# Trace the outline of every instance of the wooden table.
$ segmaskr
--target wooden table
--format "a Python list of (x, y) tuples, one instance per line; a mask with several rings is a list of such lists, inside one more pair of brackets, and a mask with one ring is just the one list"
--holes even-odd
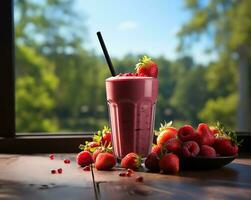
[[(185, 171), (175, 175), (168, 175), (143, 172), (136, 172), (136, 175), (144, 176), (144, 181), (141, 183), (135, 181), (135, 176), (129, 178), (118, 176), (120, 169), (109, 171), (98, 171), (94, 170), (95, 183), (97, 186), (99, 199), (105, 199), (114, 200), (123, 199), (127, 200), (140, 199), (187, 199), (185, 200), (194, 199), (251, 199), (251, 159), (236, 159), (234, 162), (221, 169), (208, 171)], [(90, 171), (84, 171), (75, 164), (75, 154), (56, 154), (54, 160), (50, 160), (47, 155), (12, 155), (0, 154), (0, 199), (13, 200), (21, 199), (30, 200), (51, 199), (56, 200), (95, 199), (92, 176)], [(63, 174), (51, 174), (50, 169), (63, 168)], [(64, 158), (71, 158), (71, 163), (67, 165), (63, 161)]]

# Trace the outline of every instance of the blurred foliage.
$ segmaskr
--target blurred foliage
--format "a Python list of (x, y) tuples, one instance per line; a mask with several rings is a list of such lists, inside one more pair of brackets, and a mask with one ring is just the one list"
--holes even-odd
[(16, 77), (16, 116), (17, 114), (16, 122), (17, 130), (26, 130), (31, 132), (50, 131), (54, 131), (58, 130), (57, 118), (52, 115), (51, 111), (56, 105), (54, 97), (55, 90), (57, 89), (58, 83), (58, 79), (54, 71), (54, 65), (46, 60), (45, 58), (35, 53), (31, 48), (24, 46), (16, 46), (16, 58), (18, 62), (16, 64), (16, 68), (20, 75)]
[[(15, 0), (15, 12), (17, 16), (15, 20), (16, 48), (16, 106), (17, 112), (16, 119), (18, 132), (38, 132), (95, 130), (108, 123), (108, 117), (105, 92), (105, 79), (110, 75), (103, 57), (98, 56), (85, 48), (87, 29), (84, 25), (84, 19), (79, 17), (73, 10), (74, 1), (68, 0), (43, 0), (39, 1), (27, 0)], [(160, 57), (153, 58), (159, 65), (159, 93), (157, 106), (156, 127), (163, 121), (173, 120), (178, 125), (189, 123), (196, 125), (201, 121), (212, 122), (219, 120), (231, 127), (236, 127), (236, 108), (238, 96), (236, 87), (238, 82), (237, 67), (240, 58), (244, 55), (246, 59), (250, 59), (250, 37), (250, 14), (249, 10), (251, 1), (217, 0), (208, 1), (186, 0), (186, 8), (192, 12), (192, 17), (182, 28), (178, 34), (180, 41), (179, 50), (183, 52), (183, 56), (173, 61)], [(206, 32), (216, 42), (211, 51), (216, 51), (219, 56), (218, 60), (205, 66), (197, 65), (190, 56), (186, 56), (186, 50)], [(120, 59), (112, 59), (118, 73), (133, 71), (140, 56), (129, 54)], [(240, 55), (240, 49), (246, 53)]]
[(232, 125), (236, 123), (236, 112), (237, 100), (237, 96), (236, 94), (232, 94), (226, 97), (219, 97), (215, 99), (212, 99), (208, 100), (203, 110), (202, 109), (200, 113), (199, 111), (199, 117), (204, 121), (206, 121), (212, 124), (213, 124), (217, 121), (219, 121), (224, 124), (226, 124), (229, 126), (234, 126)]
[[(186, 9), (191, 10), (192, 16), (189, 20), (181, 29), (178, 34), (180, 41), (178, 50), (183, 51), (190, 49), (192, 44), (199, 40), (201, 36), (205, 35), (213, 40), (214, 44), (209, 51), (217, 53), (218, 59), (207, 67), (206, 78), (208, 90), (211, 95), (204, 108), (199, 115), (201, 120), (210, 121), (215, 121), (217, 120), (224, 121), (233, 128), (236, 126), (237, 117), (237, 102), (239, 102), (239, 110), (246, 115), (239, 115), (239, 120), (246, 120), (249, 124), (248, 119), (251, 119), (251, 109), (248, 104), (244, 104), (244, 102), (251, 102), (251, 64), (251, 39), (250, 35), (251, 31), (251, 14), (250, 9), (251, 5), (251, 1), (223, 0), (211, 0), (207, 1), (195, 0), (186, 0), (185, 5)], [(239, 95), (236, 94), (238, 84), (239, 90)], [(251, 127), (247, 123), (246, 126)]]

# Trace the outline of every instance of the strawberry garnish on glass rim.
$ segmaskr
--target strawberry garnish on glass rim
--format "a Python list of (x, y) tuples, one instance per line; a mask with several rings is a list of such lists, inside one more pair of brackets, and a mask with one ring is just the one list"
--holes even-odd
[(139, 62), (140, 63), (136, 64), (136, 68), (135, 69), (139, 76), (145, 76), (157, 78), (158, 74), (158, 68), (157, 64), (148, 57), (147, 56), (143, 56), (140, 60), (139, 58)]

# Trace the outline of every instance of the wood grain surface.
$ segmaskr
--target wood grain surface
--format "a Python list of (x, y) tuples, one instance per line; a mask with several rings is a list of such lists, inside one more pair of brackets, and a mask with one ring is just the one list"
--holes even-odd
[[(94, 170), (95, 180), (95, 185), (97, 186), (99, 199), (123, 199), (127, 200), (132, 199), (190, 199), (250, 199), (251, 195), (251, 159), (237, 159), (232, 163), (221, 169), (205, 171), (182, 171), (175, 175), (169, 174), (158, 174), (146, 172), (144, 169), (139, 172), (135, 172), (132, 177), (121, 177), (117, 174), (123, 169), (117, 168), (111, 171), (98, 171)], [(47, 155), (14, 155), (0, 154), (0, 199), (12, 200), (27, 199), (51, 199), (55, 200), (58, 199), (62, 200), (67, 199), (73, 200), (78, 199), (95, 199), (93, 184), (90, 171), (83, 171), (82, 168), (78, 167), (75, 161), (75, 154), (56, 154), (54, 160), (50, 160)], [(63, 174), (51, 174), (49, 170), (63, 168)], [(142, 176), (145, 180), (141, 183), (135, 181), (135, 176)], [(67, 165), (62, 160), (68, 157), (72, 162)]]

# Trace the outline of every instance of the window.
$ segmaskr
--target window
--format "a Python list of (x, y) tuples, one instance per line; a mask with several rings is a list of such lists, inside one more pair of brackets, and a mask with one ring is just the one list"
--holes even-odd
[[(1, 30), (0, 101), (1, 136), (14, 136), (22, 133), (34, 135), (38, 133), (50, 133), (65, 132), (70, 133), (95, 131), (108, 123), (108, 116), (106, 102), (104, 82), (106, 78), (110, 76), (95, 34), (98, 29), (102, 31), (117, 72), (133, 71), (139, 57), (144, 54), (151, 56), (159, 65), (159, 93), (156, 118), (156, 129), (161, 122), (173, 120), (176, 126), (189, 122), (195, 126), (201, 121), (214, 122), (218, 120), (232, 128), (245, 133), (250, 132), (250, 96), (247, 84), (250, 80), (248, 69), (250, 58), (245, 53), (245, 45), (236, 39), (237, 43), (244, 46), (241, 50), (227, 47), (230, 41), (228, 32), (239, 34), (237, 29), (230, 29), (227, 25), (222, 33), (226, 35), (216, 35), (218, 26), (205, 27), (201, 24), (195, 23), (196, 19), (202, 19), (199, 13), (207, 14), (203, 8), (208, 5), (202, 5), (194, 10), (189, 10), (189, 5), (184, 11), (182, 7), (187, 1), (171, 2), (134, 2), (100, 1), (98, 5), (91, 1), (49, 1), (17, 0), (6, 2), (1, 2), (1, 27), (6, 27)], [(225, 23), (229, 23), (228, 16), (224, 15), (224, 9), (234, 10), (238, 9), (238, 5), (229, 3), (223, 10), (219, 9), (218, 14)], [(213, 44), (214, 39), (219, 36), (222, 38), (222, 42)], [(152, 10), (143, 16), (138, 10)], [(203, 51), (207, 48), (211, 49), (210, 53)], [(212, 34), (208, 36), (205, 31), (209, 30)], [(242, 66), (242, 70), (238, 72), (238, 66)], [(244, 78), (238, 79), (237, 73)], [(11, 10), (14, 9), (14, 20)], [(195, 42), (197, 38), (201, 38), (199, 42)], [(181, 52), (176, 52), (176, 46)], [(15, 36), (12, 28), (15, 27)], [(249, 33), (244, 30), (242, 34)], [(13, 45), (15, 37), (15, 47)], [(15, 48), (15, 58), (13, 56)]]

